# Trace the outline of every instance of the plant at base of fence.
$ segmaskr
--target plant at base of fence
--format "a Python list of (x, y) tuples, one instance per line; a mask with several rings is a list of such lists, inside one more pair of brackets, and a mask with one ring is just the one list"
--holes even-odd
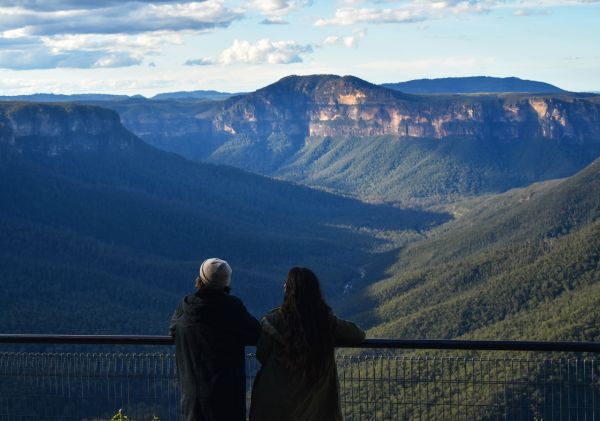
[(124, 416), (122, 409), (119, 409), (117, 413), (112, 417), (110, 421), (130, 421), (129, 416), (128, 418), (125, 414)]

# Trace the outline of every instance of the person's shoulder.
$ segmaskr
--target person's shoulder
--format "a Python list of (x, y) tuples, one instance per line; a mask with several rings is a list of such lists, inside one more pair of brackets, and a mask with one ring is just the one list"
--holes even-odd
[(181, 298), (178, 304), (178, 307), (182, 307), (193, 302), (193, 301), (197, 299), (195, 293), (191, 293), (186, 295)]
[(261, 322), (265, 321), (266, 320), (272, 321), (277, 320), (281, 317), (281, 308), (279, 307), (275, 307), (277, 308), (274, 308), (268, 312), (262, 317)]
[(234, 303), (243, 305), (243, 302), (241, 298), (237, 296), (225, 293), (223, 293), (224, 300)]
[(237, 296), (224, 293), (222, 298), (227, 305), (238, 308), (243, 309), (247, 308), (241, 298), (237, 297)]

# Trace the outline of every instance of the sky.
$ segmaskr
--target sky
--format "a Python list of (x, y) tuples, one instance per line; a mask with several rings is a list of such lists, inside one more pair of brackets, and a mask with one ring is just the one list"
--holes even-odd
[(340, 0), (336, 1), (302, 0), (196, 1), (166, 0), (0, 0), (0, 96), (37, 93), (107, 93), (150, 96), (162, 92), (205, 90), (232, 92), (253, 91), (288, 75), (326, 74), (353, 75), (374, 83), (399, 82), (413, 79), (481, 75), (502, 77), (513, 76), (547, 82), (571, 91), (600, 91), (600, 0)]

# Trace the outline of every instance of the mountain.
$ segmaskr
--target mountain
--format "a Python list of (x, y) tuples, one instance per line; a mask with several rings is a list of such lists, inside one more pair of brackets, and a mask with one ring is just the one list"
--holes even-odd
[(600, 155), (600, 95), (567, 93), (512, 93), (468, 95), (413, 95), (385, 88), (351, 76), (315, 75), (311, 76), (290, 76), (252, 93), (235, 95), (224, 100), (182, 99), (151, 100), (143, 98), (87, 102), (116, 110), (120, 115), (124, 126), (148, 143), (163, 150), (177, 153), (191, 160), (230, 165), (253, 172), (375, 202), (386, 202), (409, 206), (452, 202), (483, 194), (498, 193), (539, 181), (570, 176)]
[(200, 99), (219, 100), (228, 98), (234, 95), (229, 93), (216, 91), (212, 90), (197, 90), (195, 91), (182, 91), (165, 93), (161, 93), (156, 95), (151, 98), (153, 100), (180, 99)]
[(420, 79), (396, 83), (385, 83), (380, 86), (412, 94), (458, 94), (481, 93), (503, 93), (514, 92), (527, 93), (564, 93), (565, 91), (553, 85), (546, 83), (537, 81), (525, 80), (514, 77), (507, 77), (503, 78), (482, 76), (477, 76), (473, 77), (455, 77), (432, 79)]
[(26, 95), (4, 96), (0, 96), (0, 101), (25, 102), (97, 102), (133, 100), (145, 99), (152, 100), (220, 100), (228, 98), (236, 94), (227, 93), (211, 90), (199, 90), (195, 91), (184, 91), (160, 93), (150, 98), (146, 98), (141, 95), (135, 95), (131, 96), (125, 95), (103, 94), (88, 93), (84, 94), (63, 94), (41, 93)]
[(373, 285), (346, 302), (346, 310), (369, 327), (371, 336), (419, 338), (468, 338), (506, 340), (571, 340), (598, 341), (600, 337), (600, 313), (596, 310), (600, 297), (600, 158), (574, 176), (508, 192), (502, 195), (478, 199), (468, 205), (455, 208), (456, 219), (434, 231), (430, 237), (404, 248), (397, 256), (396, 263), (389, 268), (387, 279)]
[(359, 268), (370, 264), (370, 277), (379, 277), (378, 267), (371, 262), (383, 258), (377, 250), (386, 247), (388, 233), (417, 232), (444, 220), (448, 216), (371, 205), (252, 174), (234, 168), (190, 162), (178, 156), (152, 148), (123, 127), (116, 112), (94, 106), (67, 104), (0, 103), (0, 275), (4, 292), (0, 298), (0, 329), (4, 332), (102, 333), (164, 333), (171, 312), (181, 296), (190, 291), (201, 259), (218, 255), (230, 261), (234, 270), (233, 289), (258, 316), (281, 301), (281, 282), (290, 266), (301, 264), (313, 267), (323, 280), (324, 289), (331, 300), (342, 294), (345, 285), (360, 277)]
[(224, 101), (169, 108), (163, 112), (152, 106), (134, 107), (127, 103), (114, 104), (126, 126), (150, 143), (193, 159), (234, 166), (262, 174), (360, 197), (367, 200), (414, 204), (424, 204), (456, 200), (462, 197), (503, 191), (537, 181), (572, 175), (600, 155), (600, 104), (593, 96), (573, 94), (512, 94), (465, 96), (450, 95), (418, 96), (387, 89), (351, 76), (315, 75), (311, 76), (290, 76), (250, 94), (234, 96)]
[(9, 96), (0, 96), (0, 101), (8, 101), (13, 102), (17, 101), (38, 102), (75, 102), (98, 101), (115, 101), (124, 100), (132, 98), (138, 98), (142, 96), (135, 96), (131, 97), (126, 95), (98, 94), (91, 93), (89, 94), (73, 94), (69, 95), (61, 94), (39, 93), (37, 94)]

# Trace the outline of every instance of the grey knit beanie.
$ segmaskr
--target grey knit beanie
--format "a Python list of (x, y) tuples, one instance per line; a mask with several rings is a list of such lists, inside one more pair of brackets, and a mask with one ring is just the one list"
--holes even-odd
[(200, 285), (212, 289), (223, 289), (230, 286), (232, 270), (227, 262), (218, 258), (209, 258), (202, 263), (199, 270), (198, 280)]

